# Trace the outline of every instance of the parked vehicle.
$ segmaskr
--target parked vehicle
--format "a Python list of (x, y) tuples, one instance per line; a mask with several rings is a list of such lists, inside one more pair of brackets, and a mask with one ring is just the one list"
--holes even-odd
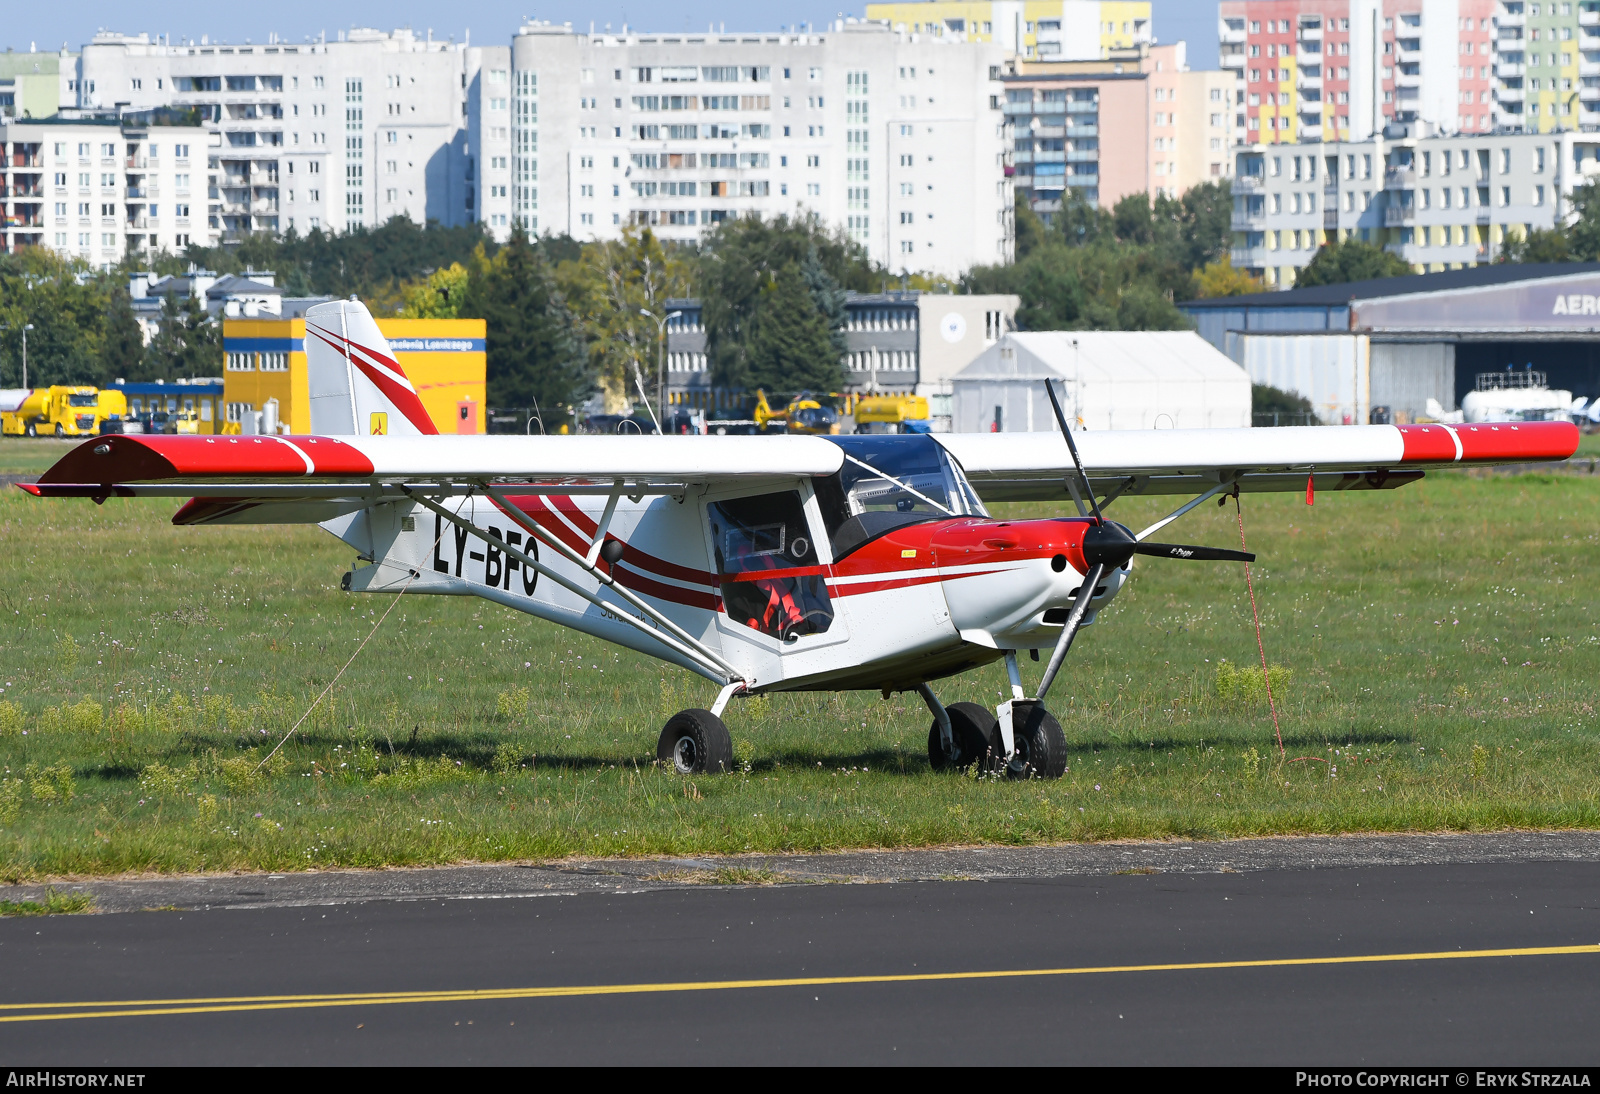
[(7, 435), (74, 437), (97, 435), (108, 420), (122, 418), (126, 413), (126, 402), (121, 393), (113, 390), (101, 390), (89, 385), (57, 385), (46, 388), (31, 389), (11, 410), (0, 409), (0, 431)]

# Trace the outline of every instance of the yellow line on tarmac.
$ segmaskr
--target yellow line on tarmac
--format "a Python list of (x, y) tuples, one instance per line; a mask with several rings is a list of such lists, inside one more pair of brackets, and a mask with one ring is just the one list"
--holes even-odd
[(538, 987), (498, 989), (290, 995), (116, 1001), (0, 1004), (0, 1011), (20, 1012), (0, 1014), (0, 1023), (92, 1018), (214, 1013), (440, 1002), (463, 1002), (767, 988), (806, 987), (1003, 979), (1120, 973), (1197, 971), (1586, 954), (1600, 955), (1600, 945), (1583, 945), (1255, 960), (936, 973)]

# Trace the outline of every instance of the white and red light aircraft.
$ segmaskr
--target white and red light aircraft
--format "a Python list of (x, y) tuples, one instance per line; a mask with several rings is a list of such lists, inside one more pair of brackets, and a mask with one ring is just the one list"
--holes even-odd
[[(179, 525), (317, 523), (353, 548), (359, 557), (342, 582), (348, 591), (477, 596), (670, 662), (722, 685), (711, 710), (685, 710), (668, 721), (657, 754), (685, 773), (732, 768), (732, 743), (721, 716), (732, 696), (789, 690), (918, 691), (933, 713), (928, 752), (934, 769), (994, 763), (1014, 776), (1058, 777), (1065, 768), (1067, 742), (1043, 702), (1076, 634), (1127, 582), (1134, 554), (1204, 561), (1250, 560), (1242, 552), (1150, 542), (1148, 537), (1207, 499), (1236, 492), (1392, 489), (1419, 479), (1427, 468), (1568, 458), (1578, 443), (1570, 423), (1071, 432), (1056, 406), (1060, 433), (753, 437), (641, 436), (440, 436), (365, 307), (340, 300), (306, 313), (311, 436), (112, 436), (85, 441), (24, 489), (43, 497), (167, 496), (192, 498), (173, 518)], [(993, 712), (970, 702), (942, 706), (929, 683), (999, 659), (1005, 660), (1013, 696)], [(1102, 516), (1114, 499), (1132, 494), (1190, 496), (1174, 513), (1137, 533)], [(1077, 516), (1004, 522), (988, 516), (984, 500), (1059, 500), (1071, 494)], [(1024, 691), (1017, 654), (1053, 651), (1033, 697)]]

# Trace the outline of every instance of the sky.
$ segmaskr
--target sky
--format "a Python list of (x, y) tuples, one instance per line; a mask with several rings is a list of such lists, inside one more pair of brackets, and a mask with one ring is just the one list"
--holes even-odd
[[(847, 4), (797, 0), (774, 3), (757, 0), (679, 0), (671, 6), (618, 0), (556, 0), (535, 6), (531, 0), (473, 0), (443, 9), (436, 0), (388, 0), (380, 7), (367, 0), (270, 0), (266, 3), (201, 5), (177, 0), (148, 0), (132, 5), (123, 0), (74, 0), (63, 9), (51, 4), (33, 5), (16, 0), (0, 27), (0, 46), (20, 51), (59, 49), (64, 41), (75, 50), (101, 28), (124, 32), (170, 35), (173, 41), (209, 35), (213, 41), (264, 42), (271, 32), (292, 43), (326, 31), (332, 39), (340, 29), (363, 25), (386, 29), (408, 25), (421, 33), (431, 28), (436, 37), (462, 40), (470, 31), (480, 43), (505, 42), (526, 15), (586, 30), (592, 19), (597, 29), (629, 23), (641, 31), (682, 31), (721, 23), (730, 29), (766, 31), (808, 23), (819, 26), (840, 15), (863, 14), (864, 0), (852, 0)], [(1217, 59), (1215, 0), (1153, 0), (1153, 19), (1159, 41), (1188, 40), (1191, 68), (1213, 67)]]

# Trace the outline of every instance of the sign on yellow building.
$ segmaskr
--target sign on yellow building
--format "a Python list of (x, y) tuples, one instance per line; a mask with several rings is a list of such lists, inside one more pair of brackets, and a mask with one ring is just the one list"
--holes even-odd
[[(479, 319), (376, 319), (378, 325), (440, 433), (485, 433), (487, 416), (484, 409), (486, 386), (486, 321)], [(304, 318), (288, 319), (225, 319), (223, 329), (224, 371), (224, 400), (227, 420), (233, 424), (276, 401), (276, 418), (283, 433), (305, 434), (310, 431), (309, 393), (306, 366)]]

